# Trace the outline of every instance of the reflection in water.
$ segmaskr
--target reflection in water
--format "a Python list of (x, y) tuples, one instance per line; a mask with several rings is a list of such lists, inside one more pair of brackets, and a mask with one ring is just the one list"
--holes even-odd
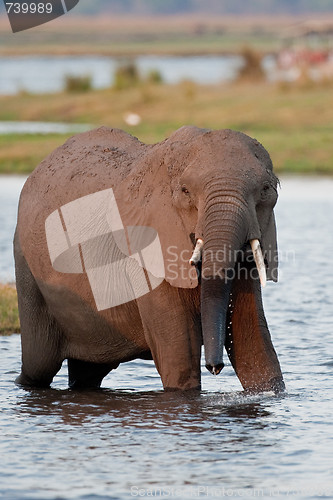
[[(289, 386), (295, 386), (288, 395), (275, 396), (270, 393), (253, 396), (240, 391), (222, 392), (217, 388), (213, 391), (177, 393), (161, 391), (158, 377), (151, 377), (153, 368), (149, 362), (131, 362), (116, 370), (107, 381), (118, 387), (125, 387), (124, 381), (132, 378), (131, 385), (141, 389), (105, 389), (83, 392), (64, 389), (67, 383), (65, 365), (56, 379), (53, 389), (25, 390), (14, 385), (13, 381), (19, 370), (20, 358), (19, 335), (0, 338), (0, 350), (3, 373), (0, 386), (2, 400), (0, 453), (2, 458), (0, 473), (0, 491), (7, 499), (91, 499), (95, 497), (126, 499), (135, 488), (174, 487), (183, 488), (180, 498), (194, 498), (193, 488), (203, 487), (230, 488), (244, 495), (253, 493), (255, 488), (262, 488), (262, 496), (268, 496), (271, 488), (298, 486), (305, 470), (310, 478), (313, 473), (313, 458), (318, 462), (317, 474), (322, 480), (323, 463), (329, 463), (329, 449), (322, 442), (322, 429), (329, 427), (331, 402), (328, 396), (318, 415), (313, 419), (312, 415), (318, 414), (318, 391), (297, 390), (296, 365), (288, 371)], [(210, 386), (215, 382), (230, 388), (231, 376), (211, 377), (208, 373)], [(326, 376), (320, 366), (321, 385), (324, 391)], [(285, 352), (289, 352), (294, 340), (286, 336), (288, 344)], [(308, 355), (306, 350), (303, 354), (306, 367), (310, 365)], [(303, 370), (302, 383), (309, 386), (309, 381)], [(287, 357), (282, 354), (282, 364), (287, 364)], [(284, 485), (279, 482), (283, 475)]]
[(101, 425), (108, 423), (112, 425), (129, 426), (134, 428), (163, 429), (172, 426), (172, 433), (186, 429), (196, 432), (202, 432), (216, 426), (223, 427), (230, 419), (260, 428), (265, 427), (264, 420), (270, 413), (261, 404), (266, 401), (265, 395), (251, 396), (246, 395), (242, 392), (214, 394), (209, 393), (187, 392), (179, 394), (174, 392), (153, 391), (140, 393), (105, 389), (94, 391), (79, 391), (47, 389), (26, 390), (22, 397), (18, 399), (15, 410), (17, 414), (40, 418), (51, 416), (68, 425), (81, 425), (92, 421), (97, 422)]
[[(154, 390), (144, 391), (103, 389), (96, 391), (74, 391), (67, 389), (46, 389), (26, 390), (12, 385), (16, 373), (7, 373), (0, 390), (7, 390), (9, 395), (4, 411), (3, 419), (9, 432), (0, 446), (7, 475), (0, 489), (6, 494), (19, 498), (23, 491), (33, 492), (32, 498), (80, 498), (91, 499), (88, 493), (109, 498), (128, 498), (135, 488), (172, 487), (178, 486), (185, 489), (179, 498), (191, 496), (190, 488), (217, 482), (230, 485), (233, 479), (228, 464), (231, 458), (235, 461), (244, 459), (244, 450), (255, 447), (260, 434), (269, 430), (272, 414), (268, 407), (280, 398), (267, 393), (251, 397), (240, 391), (224, 392), (191, 391), (183, 393)], [(10, 343), (8, 362), (19, 351), (18, 336), (6, 338), (3, 347), (8, 350)], [(149, 380), (150, 365), (141, 365), (140, 378)], [(24, 471), (14, 486), (10, 479), (10, 474)], [(239, 484), (250, 481), (251, 474), (246, 472)], [(6, 457), (15, 456), (15, 472), (10, 461), (6, 462)], [(61, 383), (66, 380), (65, 366), (60, 373)], [(129, 376), (131, 362), (124, 367)], [(32, 461), (30, 465), (26, 463), (26, 456)], [(139, 361), (135, 369), (139, 373)], [(8, 445), (12, 451), (8, 455)], [(16, 450), (13, 455), (13, 443)]]

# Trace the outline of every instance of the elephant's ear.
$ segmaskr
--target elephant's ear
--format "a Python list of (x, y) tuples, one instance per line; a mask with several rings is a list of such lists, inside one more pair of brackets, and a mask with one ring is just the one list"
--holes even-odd
[[(173, 138), (166, 141), (163, 145), (147, 146), (146, 152), (140, 159), (133, 170), (133, 174), (124, 182), (124, 189), (116, 190), (116, 196), (124, 226), (148, 226), (156, 231), (163, 256), (164, 268), (163, 278), (174, 287), (185, 288), (195, 288), (198, 284), (197, 268), (189, 263), (193, 252), (195, 242), (192, 237), (197, 223), (197, 210), (184, 210), (175, 203), (174, 194), (175, 187), (179, 181), (179, 177), (184, 169), (182, 154), (184, 143), (175, 133)], [(162, 276), (153, 275), (157, 278), (161, 278)], [(185, 129), (181, 133), (189, 132)]]
[(159, 196), (162, 201), (163, 221), (159, 218), (157, 223), (163, 251), (165, 266), (165, 280), (173, 286), (181, 288), (195, 288), (198, 284), (198, 277), (197, 268), (189, 263), (195, 247), (195, 233), (198, 220), (198, 209), (183, 206), (178, 197), (181, 189), (180, 182), (180, 177), (189, 164), (196, 159), (197, 151), (197, 141), (209, 130), (190, 126), (183, 126), (171, 135), (164, 145), (162, 164), (169, 177), (164, 179), (166, 183)]
[[(185, 288), (195, 288), (198, 284), (197, 269), (189, 263), (194, 247), (194, 242), (191, 238), (191, 232), (190, 227), (195, 225), (195, 221), (187, 227), (187, 221), (183, 221), (179, 212), (172, 203), (172, 198), (170, 192), (170, 186), (163, 186), (161, 190), (157, 184), (144, 207), (137, 206), (132, 203), (121, 203), (121, 212), (123, 216), (123, 221), (125, 226), (148, 227), (152, 228), (157, 234), (157, 243), (163, 255), (164, 273), (160, 266), (155, 268), (155, 271), (150, 271), (156, 279), (163, 278), (174, 287)], [(145, 196), (140, 193), (139, 197), (144, 200)], [(154, 269), (152, 264), (150, 269)]]
[(176, 209), (169, 202), (164, 203), (164, 221), (173, 221), (169, 226), (159, 226), (157, 230), (160, 238), (165, 267), (165, 280), (174, 287), (185, 288), (195, 288), (198, 284), (198, 277), (196, 267), (191, 265), (189, 262), (193, 252), (194, 246), (190, 231)]
[(262, 243), (265, 254), (265, 257), (267, 265), (267, 279), (276, 282), (278, 281), (278, 254), (277, 241), (276, 226), (274, 213), (273, 211), (269, 220), (267, 228), (264, 235), (262, 237)]

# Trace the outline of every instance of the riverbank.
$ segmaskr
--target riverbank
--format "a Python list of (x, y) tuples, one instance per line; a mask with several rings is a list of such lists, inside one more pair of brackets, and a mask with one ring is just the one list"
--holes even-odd
[[(297, 84), (275, 84), (264, 82), (202, 86), (188, 81), (177, 85), (153, 84), (141, 84), (121, 90), (107, 89), (82, 92), (35, 95), (23, 93), (16, 96), (0, 96), (0, 121), (37, 121), (88, 124), (92, 127), (104, 125), (123, 129), (136, 136), (143, 142), (154, 143), (162, 140), (184, 124), (194, 124), (200, 127), (215, 128), (230, 128), (242, 131), (258, 139), (270, 152), (277, 173), (300, 173), (333, 174), (333, 124), (332, 115), (333, 101), (332, 84), (321, 85), (308, 82)], [(30, 173), (44, 157), (73, 134), (12, 134), (0, 135), (0, 173)], [(128, 125), (128, 113), (134, 113), (140, 117), (140, 124)]]
[[(7, 18), (3, 15), (0, 19), (0, 55), (21, 55), (42, 54), (73, 55), (88, 54), (126, 57), (147, 54), (174, 55), (223, 54), (239, 53), (243, 46), (250, 46), (264, 53), (277, 51), (285, 39), (296, 35), (307, 18), (303, 16), (231, 16), (190, 15), (138, 16), (77, 16), (72, 14), (60, 18), (47, 25), (47, 29), (43, 26), (37, 27), (32, 31), (28, 30), (12, 36)], [(332, 16), (317, 14), (316, 20), (320, 19), (327, 23)]]
[(13, 333), (17, 333), (20, 331), (20, 327), (18, 314), (17, 297), (16, 289), (14, 285), (6, 285), (0, 284), (0, 335), (8, 335)]

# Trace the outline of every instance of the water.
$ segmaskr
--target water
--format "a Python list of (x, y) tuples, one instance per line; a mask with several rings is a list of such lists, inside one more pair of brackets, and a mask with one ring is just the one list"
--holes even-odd
[[(122, 61), (115, 58), (99, 56), (32, 56), (4, 57), (0, 56), (0, 94), (15, 94), (21, 91), (27, 91), (33, 93), (49, 93), (62, 91), (64, 87), (66, 76), (83, 76), (90, 75), (92, 79), (92, 86), (97, 89), (110, 87), (113, 83), (115, 70)], [(194, 56), (190, 57), (170, 56), (147, 56), (135, 57), (135, 63), (140, 73), (145, 76), (152, 70), (159, 70), (164, 82), (171, 84), (177, 83), (185, 79), (189, 79), (197, 83), (206, 84), (216, 83), (233, 80), (243, 63), (241, 56)]]
[(0, 283), (13, 282), (15, 278), (14, 273), (14, 264), (12, 242), (15, 229), (19, 195), (26, 179), (24, 176), (0, 176)]
[[(278, 396), (268, 393), (256, 396), (245, 396), (229, 364), (219, 377), (214, 377), (203, 369), (203, 391), (198, 395), (162, 393), (160, 380), (151, 362), (135, 361), (121, 366), (107, 377), (100, 392), (75, 393), (68, 391), (65, 365), (55, 379), (52, 390), (25, 391), (12, 383), (20, 368), (20, 340), (18, 335), (0, 338), (0, 397), (2, 401), (0, 451), (1, 455), (0, 490), (4, 499), (78, 499), (93, 500), (149, 497), (190, 499), (194, 498), (251, 497), (333, 498), (333, 397), (332, 393), (333, 349), (332, 320), (333, 274), (329, 259), (332, 249), (332, 198), (333, 180), (317, 178), (282, 179), (280, 199), (276, 210), (281, 254), (280, 284), (269, 283), (265, 292), (265, 309), (288, 389), (287, 395)], [(2, 248), (10, 242), (14, 218), (9, 223), (9, 202), (3, 202), (3, 192), (12, 193), (13, 206), (23, 179), (10, 180), (1, 178), (0, 213), (8, 221)], [(1, 262), (8, 258), (1, 253)]]
[(86, 131), (92, 128), (90, 125), (84, 124), (71, 124), (55, 122), (22, 121), (0, 121), (0, 135), (11, 134), (56, 134), (77, 133)]

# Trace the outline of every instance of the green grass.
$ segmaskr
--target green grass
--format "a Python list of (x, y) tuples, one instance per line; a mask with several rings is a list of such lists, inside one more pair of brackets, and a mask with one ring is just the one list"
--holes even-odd
[[(200, 86), (190, 82), (183, 82), (178, 85), (165, 85), (143, 84), (121, 90), (109, 89), (71, 94), (65, 93), (38, 96), (25, 94), (0, 98), (0, 120), (27, 120), (90, 124), (94, 126), (104, 125), (124, 129), (148, 144), (162, 140), (182, 125), (189, 124), (210, 128), (230, 128), (244, 132), (258, 139), (270, 153), (277, 172), (312, 173), (333, 174), (333, 85), (282, 88), (268, 83), (249, 83), (219, 86)], [(0, 135), (0, 173), (29, 173), (48, 154), (73, 134), (27, 135)], [(124, 118), (128, 111), (141, 115), (142, 122), (136, 127), (126, 125)]]
[(20, 327), (18, 313), (17, 298), (16, 289), (9, 285), (4, 285), (0, 284), (0, 335), (7, 335), (11, 333), (17, 333), (20, 331)]
[(39, 134), (9, 134), (7, 135), (0, 135), (0, 174), (28, 174), (38, 165), (40, 161), (54, 149), (63, 143), (71, 134), (64, 135), (52, 134), (45, 135)]

